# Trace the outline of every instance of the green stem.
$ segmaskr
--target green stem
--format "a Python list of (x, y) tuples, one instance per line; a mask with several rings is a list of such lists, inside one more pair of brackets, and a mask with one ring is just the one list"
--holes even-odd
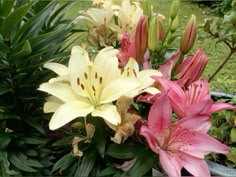
[(173, 21), (172, 19), (168, 27), (166, 34), (162, 43), (163, 46), (166, 41), (168, 35), (170, 31), (171, 26), (172, 26)]
[(210, 82), (215, 76), (224, 66), (231, 57), (236, 51), (236, 48), (232, 48), (231, 47), (230, 52), (228, 55), (222, 62), (211, 76), (209, 77), (208, 82)]

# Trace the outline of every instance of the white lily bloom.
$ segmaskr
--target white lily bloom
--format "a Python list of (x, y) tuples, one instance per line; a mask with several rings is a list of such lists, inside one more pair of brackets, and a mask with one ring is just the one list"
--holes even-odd
[(134, 58), (130, 58), (126, 65), (125, 64), (124, 71), (121, 73), (124, 75), (131, 78), (136, 78), (140, 81), (141, 85), (135, 89), (126, 94), (126, 96), (130, 97), (134, 97), (144, 92), (149, 92), (147, 93), (155, 94), (161, 92), (156, 88), (151, 86), (154, 82), (155, 80), (150, 77), (153, 76), (162, 76), (162, 74), (160, 71), (152, 69), (147, 69), (139, 71), (139, 67), (138, 64)]
[[(118, 67), (118, 60), (116, 54), (119, 52), (111, 47), (104, 48), (95, 56), (94, 62), (90, 60), (88, 53), (84, 48), (75, 45), (72, 50), (68, 68), (69, 74), (69, 83), (58, 82), (46, 83), (40, 85), (39, 90), (46, 92), (54, 96), (63, 102), (55, 111), (49, 123), (49, 128), (53, 130), (59, 128), (78, 117), (83, 117), (91, 113), (94, 116), (98, 116), (104, 118), (108, 122), (115, 125), (119, 124), (121, 121), (120, 115), (117, 111), (116, 106), (111, 103), (116, 100), (121, 96), (140, 86), (140, 82), (135, 78), (129, 78), (122, 75), (120, 70)], [(55, 67), (53, 70), (56, 71)], [(60, 70), (58, 73), (61, 74)]]

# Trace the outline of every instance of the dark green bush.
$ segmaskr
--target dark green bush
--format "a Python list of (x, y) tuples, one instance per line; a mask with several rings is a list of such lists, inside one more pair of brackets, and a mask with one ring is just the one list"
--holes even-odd
[(48, 79), (49, 73), (41, 69), (44, 63), (50, 61), (62, 62), (69, 57), (69, 53), (63, 45), (70, 37), (73, 26), (69, 20), (64, 18), (63, 10), (69, 6), (70, 2), (60, 6), (57, 1), (23, 0), (1, 0), (0, 3), (0, 143), (0, 176), (6, 177), (11, 175), (26, 176), (38, 175), (40, 176), (49, 175), (53, 164), (57, 150), (50, 147), (53, 141), (53, 136), (48, 130), (48, 119), (41, 109), (46, 95), (36, 90), (40, 84)]

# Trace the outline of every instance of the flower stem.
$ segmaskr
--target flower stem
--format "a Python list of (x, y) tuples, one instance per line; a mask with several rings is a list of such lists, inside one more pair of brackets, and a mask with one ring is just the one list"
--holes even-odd
[(236, 51), (236, 48), (230, 48), (230, 53), (228, 55), (222, 62), (211, 76), (209, 77), (208, 82), (210, 82), (215, 76), (224, 66), (231, 57)]

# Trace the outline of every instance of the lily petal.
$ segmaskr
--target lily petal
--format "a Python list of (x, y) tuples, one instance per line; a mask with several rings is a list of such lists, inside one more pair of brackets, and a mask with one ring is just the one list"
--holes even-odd
[(202, 176), (207, 177), (211, 177), (210, 172), (206, 163), (204, 159), (197, 158), (187, 154), (183, 153), (181, 153), (181, 157), (182, 163), (184, 168), (193, 175), (195, 176), (204, 177)]
[(166, 131), (170, 125), (172, 120), (172, 111), (171, 107), (170, 102), (167, 95), (165, 94), (161, 96), (155, 101), (150, 110), (148, 118), (148, 124), (149, 128), (158, 133), (162, 133)]
[(55, 96), (64, 102), (67, 102), (77, 100), (79, 98), (71, 88), (69, 85), (61, 83), (44, 83), (40, 85), (39, 90), (43, 91)]
[(102, 91), (100, 101), (101, 99), (100, 103), (108, 103), (113, 101), (117, 99), (121, 96), (131, 91), (140, 86), (140, 84), (136, 79), (121, 77), (113, 81), (109, 81), (111, 82), (107, 84)]
[(155, 139), (154, 134), (148, 127), (143, 125), (144, 126), (141, 126), (140, 130), (140, 134), (144, 136), (145, 137), (147, 141), (149, 146), (152, 150), (153, 151), (158, 154), (159, 153), (159, 149), (157, 140)]
[(44, 104), (43, 109), (45, 113), (55, 112), (62, 104), (64, 104), (62, 101), (53, 96), (50, 96), (46, 98), (47, 102)]
[(170, 154), (165, 151), (164, 151), (160, 149), (159, 156), (160, 162), (162, 167), (165, 171), (169, 177), (181, 177), (181, 168), (182, 168), (180, 163), (178, 162), (174, 156), (174, 154)]
[(104, 119), (108, 122), (114, 125), (119, 125), (117, 124), (121, 123), (121, 118), (116, 108), (116, 106), (109, 104), (105, 104), (97, 108), (92, 112), (92, 116), (96, 117), (100, 117)]
[(211, 113), (212, 113), (223, 110), (227, 109), (231, 109), (236, 111), (236, 107), (231, 105), (227, 103), (214, 103), (209, 111)]
[(58, 63), (50, 62), (52, 63), (48, 63), (44, 64), (44, 68), (45, 68), (49, 69), (53, 71), (60, 76), (68, 75), (69, 74), (68, 67), (67, 67), (63, 65)]
[(72, 102), (66, 103), (59, 107), (53, 115), (49, 123), (49, 127), (52, 131), (61, 127), (78, 117), (83, 117), (87, 115), (93, 111), (94, 109), (94, 107), (89, 104), (86, 103), (81, 101), (74, 101)]

